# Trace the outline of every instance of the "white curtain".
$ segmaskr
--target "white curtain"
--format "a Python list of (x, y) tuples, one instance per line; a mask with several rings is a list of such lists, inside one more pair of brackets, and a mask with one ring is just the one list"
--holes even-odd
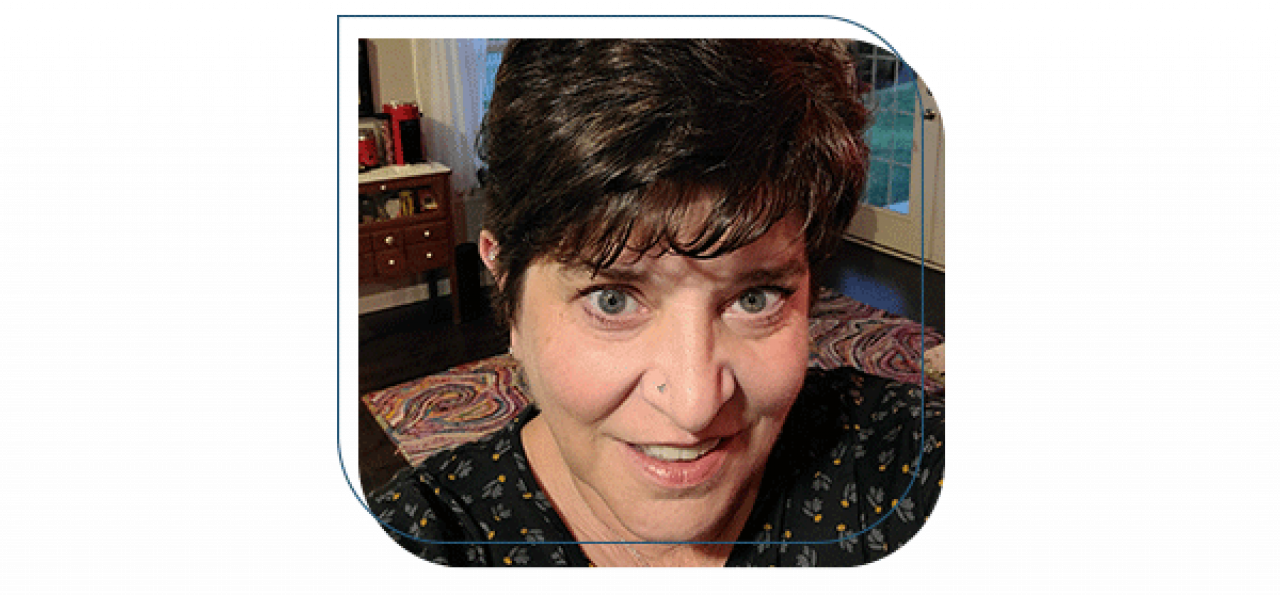
[(476, 186), (476, 172), (481, 164), (475, 153), (475, 142), (482, 118), (486, 39), (418, 39), (413, 41), (414, 66), (419, 108), (422, 112), (426, 158), (443, 163), (452, 169), (451, 184), (456, 195), (464, 193)]

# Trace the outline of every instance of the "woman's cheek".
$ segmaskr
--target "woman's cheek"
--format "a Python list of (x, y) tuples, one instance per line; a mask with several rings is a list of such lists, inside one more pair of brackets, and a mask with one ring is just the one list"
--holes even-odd
[(569, 327), (561, 327), (560, 333), (549, 333), (554, 338), (540, 347), (545, 378), (550, 384), (548, 394), (557, 400), (556, 405), (571, 412), (574, 417), (587, 421), (603, 417), (615, 408), (627, 395), (627, 388), (632, 384), (626, 380), (632, 374), (625, 366), (638, 364), (634, 352), (621, 345), (596, 343), (571, 331)]
[(755, 364), (743, 367), (743, 373), (748, 376), (742, 379), (744, 391), (755, 396), (754, 400), (763, 415), (784, 415), (801, 389), (805, 379), (808, 361), (809, 340), (806, 323), (802, 329), (797, 328), (787, 330), (756, 353)]

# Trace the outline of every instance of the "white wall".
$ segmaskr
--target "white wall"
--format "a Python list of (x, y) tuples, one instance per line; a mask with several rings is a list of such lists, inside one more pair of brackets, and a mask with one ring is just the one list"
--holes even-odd
[(382, 111), (382, 105), (395, 100), (417, 102), (416, 97), (412, 47), (410, 39), (377, 39), (369, 40), (372, 93), (375, 104), (375, 111)]

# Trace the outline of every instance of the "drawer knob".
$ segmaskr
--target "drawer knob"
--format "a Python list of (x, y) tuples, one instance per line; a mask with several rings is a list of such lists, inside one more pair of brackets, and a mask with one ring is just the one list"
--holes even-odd
[(433, 258), (433, 253), (431, 252), (427, 252), (425, 256), (427, 260), (428, 259), (429, 260)]
[(385, 239), (385, 243), (388, 245), (392, 245), (394, 242), (394, 236), (386, 236)]
[(424, 238), (429, 238), (431, 235), (431, 231), (429, 230), (424, 230), (423, 235)]
[(394, 266), (395, 264), (395, 260), (393, 259), (388, 259), (388, 265), (390, 266)]

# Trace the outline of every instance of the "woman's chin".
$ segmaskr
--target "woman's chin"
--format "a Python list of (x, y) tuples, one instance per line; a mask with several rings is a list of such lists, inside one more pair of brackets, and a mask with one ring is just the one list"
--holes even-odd
[(648, 542), (704, 542), (735, 541), (738, 533), (732, 526), (733, 509), (723, 504), (699, 501), (688, 502), (655, 502), (636, 507), (621, 519), (629, 531), (638, 540)]
[(750, 505), (756, 491), (749, 482), (735, 481), (706, 486), (706, 490), (676, 498), (616, 494), (609, 504), (613, 514), (637, 540), (655, 542), (736, 541), (741, 526), (750, 510)]

